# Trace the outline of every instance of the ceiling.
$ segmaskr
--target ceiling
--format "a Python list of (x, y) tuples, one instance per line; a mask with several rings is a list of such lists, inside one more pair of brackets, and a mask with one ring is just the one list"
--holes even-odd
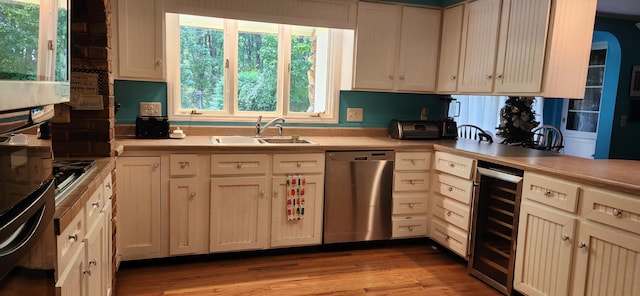
[(604, 16), (610, 16), (628, 19), (640, 21), (640, 1), (636, 0), (598, 0), (597, 7), (597, 12)]

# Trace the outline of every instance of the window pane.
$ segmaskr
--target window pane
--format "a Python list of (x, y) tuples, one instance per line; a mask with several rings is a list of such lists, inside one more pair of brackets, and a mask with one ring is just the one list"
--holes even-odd
[(38, 44), (39, 32), (39, 19), (40, 9), (39, 5), (25, 2), (9, 1), (0, 1), (0, 30), (2, 37), (0, 40), (0, 73), (0, 79), (7, 80), (36, 80), (37, 74)]
[(219, 19), (189, 16), (181, 15), (180, 20), (180, 53), (181, 109), (194, 109), (218, 111), (224, 109), (224, 101), (223, 97), (224, 89), (224, 39), (223, 20)]
[(289, 93), (290, 106), (289, 111), (296, 112), (314, 112), (313, 108), (315, 100), (315, 88), (316, 74), (315, 65), (317, 64), (316, 57), (316, 31), (314, 28), (302, 27), (294, 27), (291, 42), (290, 88)]
[(55, 81), (68, 81), (68, 54), (67, 50), (68, 46), (68, 31), (67, 27), (68, 21), (68, 17), (67, 0), (58, 0), (57, 27), (56, 55), (55, 72)]
[(584, 132), (596, 132), (597, 130), (598, 117), (598, 113), (577, 112), (570, 111), (568, 114), (566, 128), (568, 130), (572, 130)]
[(275, 111), (277, 106), (278, 50), (278, 42), (277, 25), (262, 23), (242, 21), (238, 22), (239, 28), (238, 37), (238, 111), (266, 111), (271, 112)]

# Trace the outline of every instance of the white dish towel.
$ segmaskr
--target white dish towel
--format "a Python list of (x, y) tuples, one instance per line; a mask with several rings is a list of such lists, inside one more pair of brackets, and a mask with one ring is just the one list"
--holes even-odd
[(286, 204), (286, 208), (287, 220), (291, 221), (302, 220), (304, 216), (305, 207), (305, 190), (306, 180), (304, 175), (296, 174), (298, 175), (287, 175), (286, 179), (287, 195)]

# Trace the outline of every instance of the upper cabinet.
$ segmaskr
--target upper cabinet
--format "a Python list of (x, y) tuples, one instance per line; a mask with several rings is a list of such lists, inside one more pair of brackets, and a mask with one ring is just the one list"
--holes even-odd
[(440, 47), (439, 66), (437, 88), (437, 92), (455, 92), (457, 89), (458, 73), (460, 49), (463, 17), (464, 5), (459, 5), (444, 9), (442, 19), (442, 37)]
[(115, 42), (115, 58), (116, 78), (123, 79), (161, 81), (165, 79), (164, 68), (163, 14), (164, 15), (163, 0), (116, 0), (114, 10), (117, 16), (114, 20), (116, 37)]
[(556, 0), (478, 0), (465, 5), (459, 70), (458, 91), (462, 93), (470, 93), (504, 95), (523, 95), (572, 98), (583, 98), (589, 55), (595, 16), (595, 0), (578, 1)]
[(436, 74), (438, 58), (441, 18), (441, 11), (437, 9), (374, 3), (361, 2), (358, 9), (354, 69), (354, 89), (389, 91), (424, 92), (435, 91)]

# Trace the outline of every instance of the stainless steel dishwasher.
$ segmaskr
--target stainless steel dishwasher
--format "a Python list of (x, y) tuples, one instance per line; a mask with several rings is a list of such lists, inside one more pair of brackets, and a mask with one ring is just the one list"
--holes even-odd
[(394, 151), (327, 151), (326, 156), (325, 184), (324, 233), (323, 241), (325, 244), (332, 243), (366, 241), (373, 240), (385, 240), (391, 238), (391, 216)]

